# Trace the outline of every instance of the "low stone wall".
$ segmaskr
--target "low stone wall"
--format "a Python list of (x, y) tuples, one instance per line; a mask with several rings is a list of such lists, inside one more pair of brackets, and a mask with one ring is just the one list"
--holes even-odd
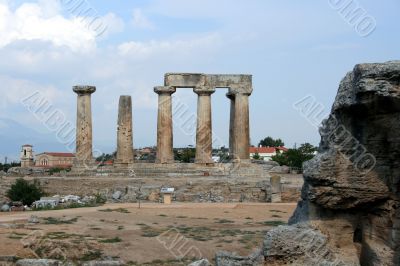
[[(45, 191), (50, 195), (71, 195), (86, 196), (100, 194), (105, 196), (109, 201), (126, 202), (137, 202), (139, 193), (144, 201), (159, 202), (161, 199), (160, 191), (161, 187), (172, 187), (176, 189), (172, 199), (181, 202), (269, 202), (271, 199), (271, 184), (269, 178), (242, 177), (238, 178), (214, 176), (178, 177), (142, 178), (118, 177), (74, 177), (71, 176), (67, 177), (25, 177), (25, 179), (30, 180), (36, 179)], [(299, 198), (302, 179), (300, 175), (287, 175), (282, 178), (282, 202), (293, 202)], [(0, 179), (0, 200), (3, 198), (6, 192), (18, 177), (5, 176)], [(117, 191), (121, 192), (121, 197), (117, 200), (113, 199), (113, 194)]]

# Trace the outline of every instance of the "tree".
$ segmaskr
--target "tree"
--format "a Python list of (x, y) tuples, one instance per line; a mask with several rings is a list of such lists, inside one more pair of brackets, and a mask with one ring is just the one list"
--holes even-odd
[(309, 160), (312, 159), (317, 148), (312, 145), (308, 143), (303, 143), (305, 144), (301, 144), (299, 148), (295, 149), (288, 149), (288, 151), (283, 153), (278, 154), (274, 156), (272, 156), (272, 160), (277, 162), (281, 165), (286, 165), (290, 167), (301, 168), (304, 162)]
[(14, 162), (10, 162), (12, 163), (4, 164), (0, 163), (0, 171), (2, 171), (7, 172), (10, 168), (15, 167), (20, 167), (21, 165), (20, 163)]
[(178, 161), (186, 163), (190, 163), (194, 161), (196, 152), (196, 148), (191, 148), (187, 147), (189, 148), (178, 149), (174, 149), (174, 159)]
[(96, 159), (97, 162), (103, 162), (111, 160), (114, 160), (116, 156), (116, 151), (111, 154), (106, 154), (104, 153), (98, 157)]
[(275, 147), (284, 146), (284, 142), (280, 139), (281, 138), (275, 139), (269, 136), (259, 142), (259, 146), (270, 147)]
[(30, 183), (22, 178), (20, 178), (16, 180), (16, 181), (7, 192), (7, 197), (8, 197), (13, 201), (21, 201), (24, 205), (28, 205), (29, 206), (35, 201), (40, 199), (45, 194), (40, 187), (36, 182)]

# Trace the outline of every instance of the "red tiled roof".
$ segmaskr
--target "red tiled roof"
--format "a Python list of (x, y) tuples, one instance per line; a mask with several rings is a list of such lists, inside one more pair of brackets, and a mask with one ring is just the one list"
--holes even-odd
[(273, 153), (277, 150), (281, 150), (286, 152), (288, 149), (284, 147), (250, 147), (249, 149), (249, 153)]
[(101, 161), (97, 162), (97, 164), (108, 165), (113, 165), (114, 161), (113, 163), (113, 160), (109, 160), (107, 161)]
[(250, 153), (273, 153), (275, 152), (275, 148), (273, 147), (250, 147), (249, 150)]
[(71, 153), (67, 153), (51, 152), (46, 152), (42, 153), (44, 154), (56, 157), (75, 157), (75, 154)]

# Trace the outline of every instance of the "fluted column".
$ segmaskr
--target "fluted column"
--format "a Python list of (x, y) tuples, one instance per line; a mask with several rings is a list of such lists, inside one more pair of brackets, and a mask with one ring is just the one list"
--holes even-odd
[(177, 90), (173, 87), (164, 86), (154, 87), (154, 92), (158, 94), (158, 109), (157, 132), (157, 152), (156, 163), (174, 163), (173, 144), (172, 105), (172, 94)]
[(93, 155), (92, 150), (92, 124), (91, 101), (91, 94), (96, 91), (96, 87), (92, 86), (74, 86), (73, 90), (77, 95), (77, 116), (76, 139), (76, 157), (74, 163), (74, 167), (87, 167), (94, 163)]
[(120, 96), (119, 103), (118, 121), (117, 136), (117, 151), (115, 163), (116, 166), (127, 166), (133, 163), (134, 159), (133, 141), (132, 110), (132, 103), (131, 96)]
[(250, 159), (249, 152), (250, 141), (249, 122), (249, 93), (237, 92), (239, 93), (235, 93), (234, 108), (234, 125), (233, 132), (234, 130), (233, 148), (233, 152), (236, 160), (246, 160)]
[(212, 125), (211, 102), (211, 95), (215, 92), (215, 88), (201, 87), (195, 87), (194, 92), (198, 94), (197, 117), (196, 145), (196, 155), (195, 162), (201, 164), (209, 164), (213, 163), (212, 156)]

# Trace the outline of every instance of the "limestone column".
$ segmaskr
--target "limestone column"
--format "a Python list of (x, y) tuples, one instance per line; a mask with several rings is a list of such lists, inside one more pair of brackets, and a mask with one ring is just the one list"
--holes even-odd
[(132, 103), (131, 96), (120, 96), (119, 103), (118, 121), (117, 134), (117, 151), (115, 163), (115, 166), (128, 166), (134, 162), (133, 136), (132, 115)]
[(229, 133), (229, 157), (232, 159), (234, 159), (233, 153), (234, 153), (233, 149), (234, 141), (234, 127), (235, 103), (235, 99), (234, 94), (227, 93), (226, 95), (229, 100), (230, 98), (230, 114)]
[(177, 90), (173, 87), (165, 86), (154, 87), (154, 92), (158, 94), (158, 109), (157, 132), (157, 152), (156, 163), (162, 163), (162, 164), (174, 162), (173, 145), (172, 105), (172, 94)]
[(211, 103), (211, 95), (215, 92), (215, 88), (201, 87), (195, 87), (194, 92), (198, 94), (197, 117), (196, 145), (196, 155), (195, 162), (201, 164), (209, 164), (213, 163), (212, 156), (212, 126)]
[(77, 95), (77, 116), (76, 139), (76, 157), (74, 162), (74, 166), (79, 167), (86, 167), (90, 165), (94, 162), (92, 151), (92, 124), (91, 101), (91, 94), (96, 91), (96, 87), (92, 86), (74, 86), (73, 90)]
[(250, 141), (249, 122), (249, 97), (250, 93), (237, 92), (235, 93), (234, 110), (234, 125), (233, 132), (234, 130), (233, 148), (233, 152), (236, 160), (240, 160), (241, 161), (250, 159), (249, 152)]

